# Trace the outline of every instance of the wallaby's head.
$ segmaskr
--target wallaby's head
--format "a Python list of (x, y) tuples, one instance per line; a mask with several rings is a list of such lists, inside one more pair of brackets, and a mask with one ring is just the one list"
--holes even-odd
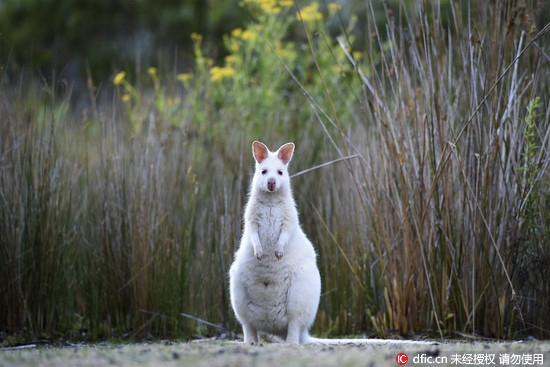
[(269, 192), (275, 192), (281, 189), (289, 187), (288, 164), (292, 157), (294, 149), (294, 143), (289, 143), (285, 144), (279, 148), (276, 152), (271, 152), (262, 142), (254, 141), (252, 147), (253, 155), (256, 161), (256, 168), (253, 183), (257, 189)]

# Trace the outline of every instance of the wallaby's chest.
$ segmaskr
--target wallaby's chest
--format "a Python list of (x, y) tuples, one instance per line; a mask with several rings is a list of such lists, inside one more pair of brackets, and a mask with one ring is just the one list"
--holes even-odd
[(270, 247), (271, 246), (275, 246), (280, 235), (285, 218), (286, 217), (284, 207), (280, 205), (262, 205), (258, 207), (257, 218), (258, 233), (262, 246)]

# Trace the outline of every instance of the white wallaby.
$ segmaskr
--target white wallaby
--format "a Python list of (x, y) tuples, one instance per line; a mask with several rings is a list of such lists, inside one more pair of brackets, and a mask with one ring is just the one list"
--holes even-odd
[(276, 152), (271, 152), (263, 143), (255, 141), (253, 145), (253, 154), (256, 164), (248, 202), (245, 211), (243, 236), (230, 271), (230, 290), (231, 302), (236, 315), (243, 327), (245, 343), (257, 344), (259, 332), (270, 334), (284, 339), (289, 343), (307, 343), (312, 341), (308, 332), (315, 319), (320, 297), (320, 277), (316, 262), (316, 254), (312, 245), (300, 227), (296, 206), (292, 195), (288, 167), (294, 151), (294, 143), (283, 144)]
[(310, 337), (308, 332), (315, 318), (320, 298), (320, 276), (316, 263), (316, 256), (313, 246), (301, 229), (295, 204), (291, 190), (288, 167), (294, 151), (294, 143), (283, 144), (276, 152), (272, 152), (262, 143), (255, 141), (252, 146), (256, 165), (244, 218), (244, 230), (240, 245), (235, 255), (235, 260), (230, 269), (230, 291), (231, 303), (237, 317), (243, 327), (245, 343), (258, 344), (258, 333), (266, 333), (283, 339), (290, 343), (311, 343), (337, 345), (342, 344), (363, 345), (367, 344), (384, 345), (433, 345), (435, 342), (423, 341), (372, 339), (319, 339)]

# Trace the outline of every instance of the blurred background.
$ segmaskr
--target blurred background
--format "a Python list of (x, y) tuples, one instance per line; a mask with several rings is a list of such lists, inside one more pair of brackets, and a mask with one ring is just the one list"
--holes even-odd
[[(119, 0), (105, 1), (83, 0), (52, 0), (32, 1), (2, 0), (0, 4), (0, 51), (5, 67), (16, 68), (25, 67), (40, 71), (48, 75), (54, 71), (61, 77), (73, 79), (86, 77), (86, 69), (92, 71), (95, 77), (104, 78), (120, 68), (133, 69), (140, 65), (163, 64), (167, 66), (184, 68), (192, 63), (193, 57), (191, 33), (203, 34), (209, 56), (219, 58), (228, 54), (221, 39), (235, 28), (244, 27), (254, 19), (254, 12), (241, 0), (163, 0), (159, 1), (145, 0)], [(344, 0), (337, 3), (341, 6), (341, 16), (349, 20), (352, 14), (357, 17), (355, 37), (365, 38), (367, 9), (363, 1)], [(400, 1), (386, 1), (384, 5), (372, 3), (374, 19), (380, 27), (386, 22), (384, 7), (398, 12)], [(443, 17), (442, 22), (447, 25), (451, 16), (449, 1), (442, 1), (439, 6)], [(330, 26), (335, 36), (341, 26), (341, 19), (332, 19)], [(286, 34), (287, 39), (300, 35), (293, 24), (295, 33), (290, 32)], [(461, 2), (461, 7), (467, 10), (467, 2)], [(544, 20), (542, 16), (538, 21), (543, 24)]]
[(74, 77), (84, 75), (87, 67), (100, 77), (105, 77), (116, 67), (150, 63), (159, 58), (173, 62), (174, 58), (190, 61), (192, 57), (190, 34), (194, 32), (205, 35), (215, 54), (220, 52), (222, 35), (246, 23), (251, 15), (236, 1), (177, 1), (173, 0), (151, 1), (146, 0), (82, 1), (78, 0), (56, 1), (8, 1), (2, 1), (0, 11), (2, 57), (14, 66), (24, 66), (49, 72), (54, 69), (63, 75)]

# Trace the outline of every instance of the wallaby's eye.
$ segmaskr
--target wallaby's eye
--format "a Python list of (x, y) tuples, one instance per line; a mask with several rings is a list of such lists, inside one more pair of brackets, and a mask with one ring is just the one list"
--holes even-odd
[(264, 175), (267, 173), (267, 169), (262, 169), (261, 173)]
[(278, 170), (278, 174), (282, 176), (283, 175), (283, 171), (282, 170)]

